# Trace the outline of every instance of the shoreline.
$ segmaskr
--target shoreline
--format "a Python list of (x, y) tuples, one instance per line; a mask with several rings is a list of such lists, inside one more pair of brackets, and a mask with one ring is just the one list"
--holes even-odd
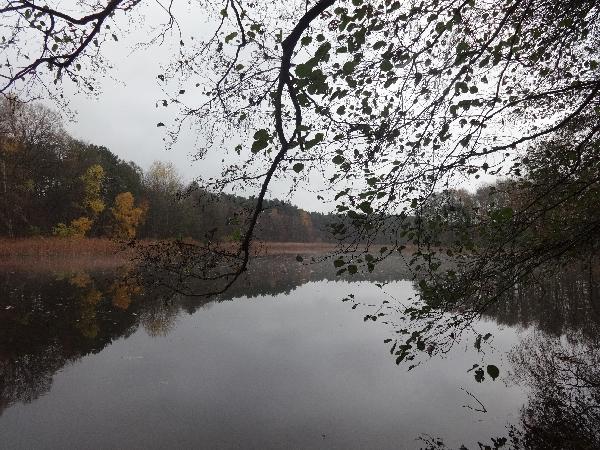
[[(33, 238), (0, 238), (0, 269), (5, 270), (17, 269), (38, 270), (85, 268), (110, 269), (129, 264), (138, 256), (138, 251), (125, 243), (107, 238), (78, 238), (37, 237)], [(252, 257), (259, 257), (281, 255), (324, 255), (334, 253), (338, 248), (337, 244), (324, 242), (289, 242), (255, 241), (252, 246)], [(137, 241), (138, 248), (142, 249), (146, 246), (168, 241), (148, 239)], [(383, 245), (372, 245), (372, 251), (377, 251)]]
[[(129, 247), (124, 243), (106, 238), (70, 238), (48, 237), (0, 239), (0, 268), (5, 269), (16, 268), (47, 269), (51, 267), (77, 267), (112, 268), (130, 263), (137, 253), (135, 248)], [(297, 242), (266, 242), (258, 241), (252, 246), (253, 256), (312, 254), (324, 254), (336, 250), (336, 244), (316, 242), (307, 243)], [(161, 242), (160, 240), (141, 240), (137, 242), (140, 248)]]

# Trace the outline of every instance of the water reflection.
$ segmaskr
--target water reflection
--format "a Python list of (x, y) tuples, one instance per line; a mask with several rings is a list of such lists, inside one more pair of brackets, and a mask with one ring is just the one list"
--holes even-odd
[[(286, 348), (292, 349), (306, 339), (306, 349), (328, 348), (325, 339), (334, 339), (334, 331), (344, 323), (340, 317), (340, 304), (351, 315), (362, 317), (347, 304), (339, 301), (349, 290), (380, 303), (382, 298), (368, 289), (368, 283), (353, 283), (353, 287), (339, 280), (330, 264), (298, 264), (293, 257), (281, 256), (262, 259), (250, 269), (244, 281), (217, 299), (208, 300), (174, 295), (165, 289), (147, 287), (152, 274), (138, 274), (130, 268), (97, 272), (75, 271), (50, 274), (5, 272), (0, 275), (0, 415), (14, 405), (31, 403), (49, 392), (57, 373), (88, 355), (99, 354), (112, 343), (131, 342), (141, 328), (150, 337), (184, 339), (176, 330), (200, 326), (185, 319), (200, 310), (205, 336), (214, 339), (215, 353), (202, 353), (201, 359), (215, 365), (211, 370), (204, 367), (203, 383), (211, 382), (211, 394), (201, 400), (205, 402), (220, 396), (228, 400), (231, 393), (213, 377), (224, 377), (234, 383), (241, 383), (234, 375), (248, 370), (231, 362), (224, 369), (220, 354), (228, 348), (226, 341), (235, 333), (242, 335), (249, 329), (274, 329), (271, 341), (246, 344), (245, 351), (271, 353), (285, 342)], [(522, 329), (524, 337), (510, 353), (508, 365), (503, 366), (500, 379), (528, 389), (529, 397), (517, 420), (509, 422), (514, 447), (538, 448), (571, 439), (563, 448), (598, 448), (600, 356), (598, 343), (597, 285), (587, 271), (567, 270), (515, 290), (509, 300), (494, 307), (481, 326), (500, 336), (495, 343), (499, 351), (508, 350), (517, 342), (515, 327)], [(472, 358), (461, 350), (450, 355), (452, 370), (439, 361), (433, 361), (410, 382), (402, 381), (397, 385), (387, 379), (402, 378), (391, 359), (390, 365), (383, 364), (377, 353), (368, 364), (386, 371), (385, 381), (365, 377), (352, 385), (351, 375), (340, 361), (334, 376), (325, 371), (320, 383), (329, 376), (340, 377), (339, 386), (355, 386), (357, 390), (344, 394), (351, 400), (360, 389), (370, 392), (378, 406), (385, 405), (390, 423), (379, 428), (371, 423), (369, 430), (380, 429), (382, 447), (398, 447), (398, 442), (386, 435), (400, 416), (406, 424), (394, 431), (404, 437), (400, 447), (419, 447), (413, 438), (425, 431), (445, 436), (444, 431), (455, 436), (490, 436), (492, 427), (503, 429), (508, 422), (502, 414), (490, 419), (495, 425), (487, 427), (471, 417), (472, 411), (460, 407), (468, 400), (457, 388), (449, 393), (449, 380), (467, 388), (492, 411), (499, 404), (507, 411), (519, 409), (509, 405), (519, 394), (501, 394), (506, 389), (499, 380), (481, 387), (465, 369), (472, 366)], [(350, 341), (336, 344), (335, 350), (309, 355), (304, 348), (298, 352), (306, 361), (289, 361), (286, 352), (278, 353), (276, 366), (283, 377), (290, 377), (289, 367), (297, 367), (303, 374), (301, 380), (289, 378), (305, 392), (311, 388), (306, 382), (319, 371), (319, 360), (360, 360), (360, 344)], [(333, 298), (336, 307), (305, 297), (292, 314), (307, 314), (298, 330), (307, 325), (310, 315), (324, 315), (314, 322), (319, 330), (306, 328), (305, 334), (295, 334), (278, 323), (290, 316), (272, 313), (275, 303), (264, 306), (247, 302), (247, 298), (289, 296), (296, 291)], [(424, 405), (439, 390), (441, 396), (452, 397), (456, 410), (432, 407), (430, 419), (418, 419), (424, 425), (419, 429), (402, 411), (407, 403), (417, 417), (423, 417)], [(377, 268), (371, 279), (381, 284), (404, 278), (397, 262), (391, 260)], [(182, 368), (196, 352), (178, 345), (181, 355), (164, 356), (170, 363), (165, 365), (194, 378)], [(212, 316), (209, 302), (224, 302), (237, 299), (228, 319)], [(356, 409), (354, 403), (337, 399), (330, 387), (324, 393), (331, 396), (328, 401), (342, 411)], [(391, 321), (377, 330), (380, 353), (386, 355), (382, 339), (395, 331)], [(265, 385), (264, 397), (251, 399), (258, 404), (267, 402), (274, 411), (278, 411)], [(391, 286), (404, 296), (410, 295), (410, 281)], [(247, 382), (255, 383), (265, 376), (246, 374)], [(290, 386), (282, 381), (279, 395), (286, 397)], [(370, 324), (361, 324), (353, 332), (368, 333)], [(466, 428), (456, 425), (457, 417), (468, 418)], [(366, 419), (356, 410), (354, 419), (357, 425)], [(400, 390), (396, 399), (389, 391), (391, 385)], [(217, 442), (196, 438), (189, 444)], [(147, 370), (162, 374), (162, 368), (151, 366)], [(495, 323), (506, 325), (505, 337)], [(344, 442), (352, 448), (358, 445), (350, 439)], [(357, 430), (346, 429), (347, 438)], [(323, 409), (323, 419), (332, 413)], [(200, 339), (192, 347), (205, 345)], [(311, 340), (312, 335), (319, 335), (323, 339)], [(253, 355), (258, 362), (265, 355)], [(292, 403), (303, 404), (295, 396)], [(318, 442), (313, 447), (328, 446)], [(244, 395), (236, 390), (235, 398)], [(306, 412), (315, 406), (305, 405)], [(353, 277), (354, 282), (365, 278)]]
[(493, 305), (486, 313), (502, 324), (525, 327), (533, 326), (549, 335), (556, 336), (565, 335), (568, 339), (573, 338), (579, 339), (580, 335), (594, 337), (598, 335), (598, 324), (600, 324), (600, 265), (591, 267), (580, 264), (575, 264), (569, 267), (552, 268), (530, 279), (528, 283), (519, 285), (503, 301)]
[[(176, 323), (177, 317), (181, 312), (192, 314), (208, 302), (229, 300), (239, 297), (271, 296), (289, 293), (299, 286), (312, 281), (336, 279), (334, 270), (327, 264), (298, 264), (293, 257), (279, 256), (261, 259), (251, 267), (243, 282), (236, 285), (229, 291), (215, 299), (197, 298), (175, 295), (168, 289), (148, 288), (156, 274), (141, 274), (126, 266), (113, 270), (94, 272), (79, 271), (51, 273), (0, 271), (0, 380), (0, 413), (16, 402), (29, 403), (47, 392), (51, 387), (53, 374), (66, 365), (92, 353), (97, 353), (116, 339), (129, 336), (141, 325), (150, 336), (166, 336)], [(393, 262), (380, 267), (372, 278), (382, 282), (398, 277)], [(365, 277), (354, 277), (358, 281)]]
[[(600, 449), (600, 291), (599, 287), (600, 267), (574, 263), (571, 267), (550, 268), (530, 279), (528, 283), (518, 285), (499, 302), (486, 311), (487, 316), (494, 319), (498, 324), (521, 328), (523, 332), (518, 344), (513, 347), (508, 354), (508, 382), (528, 389), (527, 401), (521, 408), (518, 420), (507, 424), (507, 433), (480, 444), (478, 448), (553, 449)], [(447, 448), (442, 439), (425, 438), (426, 449), (438, 449)]]
[(47, 274), (14, 273), (6, 272), (1, 274), (0, 287), (0, 380), (0, 412), (15, 402), (32, 402), (51, 388), (53, 374), (66, 365), (90, 353), (97, 353), (117, 338), (131, 334), (137, 326), (136, 317), (110, 305), (110, 294), (114, 283), (102, 275), (93, 276), (85, 272)]
[(527, 386), (531, 389), (528, 401), (521, 411), (520, 423), (512, 427), (513, 446), (527, 448), (600, 449), (600, 338), (597, 333), (595, 338), (585, 337), (582, 332), (571, 336), (570, 342), (560, 338), (534, 333), (522, 341), (510, 354), (510, 360), (514, 369), (513, 381)]

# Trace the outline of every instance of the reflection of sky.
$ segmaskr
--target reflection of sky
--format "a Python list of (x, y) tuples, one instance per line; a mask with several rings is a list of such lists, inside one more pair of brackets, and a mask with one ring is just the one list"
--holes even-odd
[[(118, 340), (98, 354), (88, 356), (55, 375), (53, 387), (47, 395), (29, 405), (17, 404), (6, 410), (0, 420), (0, 434), (11, 447), (146, 448), (156, 447), (253, 448), (418, 448), (415, 438), (421, 433), (443, 436), (448, 444), (468, 443), (504, 433), (504, 424), (517, 414), (524, 398), (519, 390), (505, 387), (501, 379), (478, 385), (466, 370), (479, 360), (470, 347), (458, 346), (446, 358), (433, 360), (411, 372), (396, 366), (383, 339), (390, 337), (390, 328), (382, 323), (363, 322), (362, 306), (355, 310), (339, 300), (351, 291), (361, 300), (373, 303), (379, 302), (380, 291), (367, 283), (319, 282), (305, 283), (287, 295), (244, 298), (212, 305), (191, 315), (180, 316), (173, 330), (165, 337), (151, 338), (141, 328), (129, 338)], [(496, 362), (518, 340), (514, 329), (496, 330), (492, 321), (485, 321), (480, 331), (495, 330), (494, 345), (498, 351), (488, 356)], [(490, 411), (485, 415), (461, 406), (476, 404), (459, 388), (463, 387), (478, 397)], [(399, 297), (411, 294), (410, 282), (401, 281), (387, 287)]]

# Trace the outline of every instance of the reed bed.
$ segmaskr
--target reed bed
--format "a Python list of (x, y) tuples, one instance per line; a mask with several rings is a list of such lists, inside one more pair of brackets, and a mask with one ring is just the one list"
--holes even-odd
[[(66, 269), (70, 267), (91, 268), (106, 268), (115, 267), (126, 264), (142, 254), (145, 247), (160, 242), (155, 240), (139, 240), (134, 250), (114, 240), (103, 238), (75, 238), (37, 237), (35, 238), (18, 238), (14, 239), (0, 238), (0, 267), (4, 270), (12, 268), (18, 268), (36, 271), (41, 271), (61, 267)], [(252, 246), (251, 252), (253, 256), (282, 255), (322, 255), (334, 252), (337, 247), (332, 243), (314, 242), (310, 243), (302, 242), (277, 242), (255, 241)], [(231, 251), (237, 250), (237, 243), (223, 243), (222, 248)], [(186, 240), (186, 242), (202, 245), (192, 240)]]
[(64, 238), (53, 237), (49, 238), (32, 238), (0, 239), (0, 260), (4, 260), (16, 258), (32, 258), (37, 259), (60, 258), (70, 258), (105, 256), (117, 256), (122, 253), (122, 246), (117, 242), (109, 239), (97, 238)]
[(336, 244), (331, 243), (315, 242), (310, 243), (304, 242), (265, 242), (261, 241), (253, 243), (252, 248), (252, 253), (255, 255), (270, 255), (293, 254), (322, 254), (332, 252), (337, 249)]
[[(22, 238), (12, 239), (0, 238), (0, 260), (12, 258), (35, 258), (39, 259), (54, 258), (68, 258), (112, 256), (126, 258), (133, 256), (133, 252), (120, 242), (105, 238), (75, 238), (41, 237), (39, 238)], [(300, 254), (319, 254), (332, 252), (336, 250), (336, 244), (320, 242), (285, 242), (253, 241), (252, 250), (253, 255)], [(140, 240), (137, 245), (141, 248), (159, 242), (155, 240)], [(236, 250), (238, 243), (222, 243), (223, 248), (232, 251)], [(193, 240), (186, 240), (185, 242), (202, 245)], [(381, 246), (372, 246), (375, 250)]]

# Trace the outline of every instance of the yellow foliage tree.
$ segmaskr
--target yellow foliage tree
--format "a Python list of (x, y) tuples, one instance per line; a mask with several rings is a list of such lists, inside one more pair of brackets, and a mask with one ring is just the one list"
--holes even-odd
[(84, 237), (91, 228), (94, 221), (84, 216), (75, 219), (72, 220), (69, 226), (65, 225), (64, 223), (60, 223), (53, 228), (53, 235), (61, 237), (71, 237), (80, 238)]
[(73, 219), (69, 225), (60, 222), (53, 230), (53, 235), (64, 237), (84, 237), (91, 228), (95, 220), (98, 216), (105, 208), (105, 204), (101, 197), (101, 193), (105, 175), (104, 169), (100, 165), (96, 164), (89, 167), (86, 171), (80, 178), (83, 184), (84, 194), (80, 207), (85, 211), (86, 215)]
[(105, 175), (104, 169), (100, 165), (96, 164), (89, 167), (86, 171), (80, 178), (83, 183), (84, 189), (84, 196), (82, 204), (83, 209), (87, 211), (93, 218), (97, 217), (105, 208), (105, 205), (101, 197), (101, 192)]
[(122, 192), (116, 196), (111, 212), (115, 221), (113, 235), (118, 238), (127, 239), (132, 239), (136, 234), (137, 228), (145, 219), (147, 208), (143, 207), (135, 207), (135, 200), (133, 195), (129, 192)]
[(76, 237), (84, 237), (91, 228), (93, 224), (93, 220), (90, 219), (84, 216), (80, 217), (71, 221), (70, 229), (72, 230), (72, 235)]

